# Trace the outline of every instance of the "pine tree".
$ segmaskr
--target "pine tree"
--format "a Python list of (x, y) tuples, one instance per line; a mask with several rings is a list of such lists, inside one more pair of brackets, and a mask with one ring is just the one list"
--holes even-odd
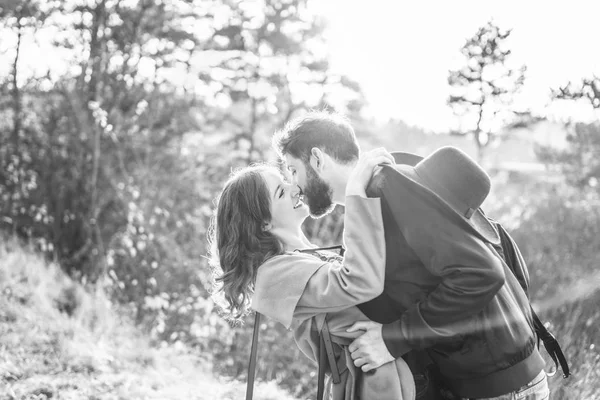
[(511, 30), (503, 31), (491, 21), (469, 38), (460, 50), (465, 58), (465, 65), (459, 69), (449, 71), (448, 82), (451, 87), (451, 94), (448, 99), (448, 104), (452, 107), (454, 112), (461, 120), (461, 129), (454, 133), (461, 134), (471, 134), (476, 144), (480, 161), (482, 160), (484, 148), (491, 142), (493, 138), (515, 113), (511, 106), (513, 97), (519, 90), (524, 83), (526, 67), (511, 68), (505, 63), (512, 52), (506, 48), (507, 40), (511, 34)]

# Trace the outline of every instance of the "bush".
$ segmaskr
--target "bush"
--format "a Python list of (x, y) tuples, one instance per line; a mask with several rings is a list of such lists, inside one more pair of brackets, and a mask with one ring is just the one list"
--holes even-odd
[[(595, 190), (576, 189), (563, 183), (532, 182), (527, 197), (517, 197), (500, 205), (497, 193), (522, 193), (523, 187), (513, 181), (496, 188), (495, 211), (503, 210), (503, 215), (493, 215), (501, 222), (511, 226), (511, 234), (519, 246), (528, 265), (531, 281), (530, 296), (533, 300), (533, 305), (542, 319), (558, 339), (569, 362), (573, 376), (567, 380), (561, 380), (559, 371), (555, 377), (549, 378), (553, 399), (597, 399), (600, 391), (600, 311), (597, 306), (600, 302), (600, 272), (597, 267), (600, 259), (600, 198)], [(547, 372), (555, 364), (547, 356)]]

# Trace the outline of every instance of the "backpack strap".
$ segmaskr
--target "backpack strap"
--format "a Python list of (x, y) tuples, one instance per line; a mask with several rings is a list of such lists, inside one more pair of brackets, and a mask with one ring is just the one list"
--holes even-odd
[(567, 361), (557, 340), (552, 333), (548, 331), (533, 309), (531, 307), (535, 330), (538, 337), (538, 348), (540, 339), (541, 339), (547, 352), (553, 360), (556, 368), (555, 371), (547, 375), (552, 376), (558, 371), (559, 365), (563, 372), (563, 378), (567, 378), (571, 375)]
[(246, 393), (246, 400), (252, 400), (253, 396), (253, 387), (254, 383), (256, 366), (257, 354), (258, 339), (260, 324), (260, 318), (261, 314), (256, 311), (255, 317), (251, 350), (249, 365), (248, 370), (247, 386)]
[[(327, 359), (332, 375), (332, 381), (336, 384), (341, 382), (339, 370), (335, 359), (335, 355), (332, 343), (330, 332), (328, 326), (327, 321), (325, 318), (321, 332), (321, 336), (325, 349), (327, 355)], [(320, 368), (324, 370), (326, 368)]]
[(317, 252), (322, 250), (334, 252), (332, 251), (337, 250), (339, 251), (339, 256), (342, 257), (344, 256), (346, 249), (342, 246), (344, 245), (333, 245), (335, 246), (322, 247), (316, 248), (298, 249), (294, 250), (301, 253), (308, 253), (320, 258), (324, 258)]
[(325, 319), (319, 334), (319, 354), (317, 400), (324, 400), (324, 382), (325, 374), (328, 364), (331, 371), (333, 384), (341, 383), (340, 375), (334, 352), (329, 329), (327, 324), (327, 320)]
[(322, 400), (324, 397), (324, 388), (325, 370), (325, 366), (327, 359), (324, 342), (322, 335), (319, 335), (319, 344), (318, 367), (318, 379), (317, 396), (317, 400)]
[[(559, 363), (565, 379), (571, 375), (569, 367), (563, 352), (557, 340), (554, 336), (544, 325), (539, 318), (530, 304), (534, 327), (538, 340), (538, 348), (540, 339), (544, 344), (546, 350), (554, 362), (556, 370), (552, 373), (548, 373), (549, 376), (554, 375), (559, 368)], [(515, 266), (517, 257), (515, 248), (513, 242), (508, 233), (497, 221), (491, 221), (496, 227), (499, 233), (503, 253), (505, 261), (514, 275), (520, 280)]]
[[(340, 383), (341, 381), (339, 370), (336, 362), (330, 332), (325, 318), (319, 336), (318, 374), (317, 400), (324, 400), (324, 380), (328, 363), (331, 371), (333, 383)], [(260, 321), (260, 313), (256, 312), (255, 317), (248, 373), (246, 395), (246, 400), (252, 400), (253, 396), (253, 389), (255, 377)]]
[[(324, 378), (328, 362), (332, 375), (332, 381), (338, 384), (341, 380), (339, 370), (336, 361), (330, 334), (326, 319), (324, 319), (323, 326), (318, 334), (319, 338), (318, 371), (318, 381), (317, 400), (323, 400), (324, 392)], [(260, 314), (256, 311), (248, 372), (246, 395), (246, 400), (252, 400), (253, 396), (253, 388), (255, 376), (257, 353), (260, 319)], [(322, 257), (316, 252), (323, 249), (328, 251), (339, 250), (340, 257), (344, 255), (345, 249), (341, 244), (335, 246), (297, 250), (298, 252), (311, 253), (318, 257)]]

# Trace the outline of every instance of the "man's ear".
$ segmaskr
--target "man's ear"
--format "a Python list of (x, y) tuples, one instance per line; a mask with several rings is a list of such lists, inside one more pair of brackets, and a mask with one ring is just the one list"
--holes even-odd
[(325, 154), (319, 148), (315, 147), (311, 148), (310, 164), (314, 170), (320, 173), (323, 169), (324, 168)]

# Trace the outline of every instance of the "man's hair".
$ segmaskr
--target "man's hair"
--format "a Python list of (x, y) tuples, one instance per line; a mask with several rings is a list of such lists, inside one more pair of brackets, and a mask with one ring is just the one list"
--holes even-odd
[(346, 164), (358, 159), (359, 153), (359, 146), (353, 129), (348, 119), (341, 114), (324, 111), (311, 111), (306, 114), (287, 123), (283, 129), (275, 133), (273, 137), (273, 147), (281, 159), (287, 154), (301, 160), (308, 165), (312, 148), (317, 147), (342, 164)]

